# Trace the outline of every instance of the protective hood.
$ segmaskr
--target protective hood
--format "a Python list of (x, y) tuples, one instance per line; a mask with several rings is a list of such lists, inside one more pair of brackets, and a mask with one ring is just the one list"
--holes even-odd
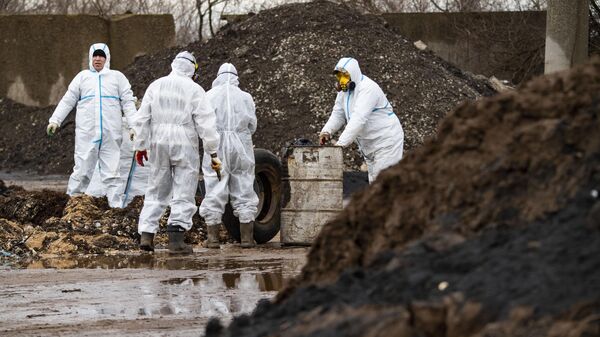
[(95, 43), (90, 46), (89, 53), (89, 68), (90, 70), (95, 72), (96, 71), (93, 66), (92, 61), (93, 57), (93, 53), (97, 50), (103, 50), (106, 55), (106, 61), (103, 69), (106, 70), (110, 69), (110, 63), (111, 57), (109, 47), (104, 43)]
[(347, 57), (343, 57), (345, 58), (340, 59), (336, 65), (333, 71), (338, 71), (345, 70), (350, 74), (351, 80), (357, 84), (362, 81), (363, 77), (357, 60), (353, 58)]
[(238, 74), (236, 69), (234, 65), (230, 63), (225, 63), (220, 66), (218, 71), (216, 79), (212, 82), (212, 88), (222, 85), (227, 84), (237, 86), (239, 86)]
[(184, 51), (179, 53), (171, 63), (172, 70), (177, 73), (191, 78), (194, 74), (195, 70), (196, 59), (190, 52)]

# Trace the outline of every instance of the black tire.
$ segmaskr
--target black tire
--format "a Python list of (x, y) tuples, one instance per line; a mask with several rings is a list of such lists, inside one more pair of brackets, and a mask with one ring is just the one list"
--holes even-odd
[[(258, 148), (254, 150), (255, 160), (256, 164), (255, 168), (256, 176), (254, 188), (257, 193), (259, 198), (258, 211), (254, 227), (254, 239), (259, 244), (265, 243), (269, 241), (279, 232), (280, 226), (282, 186), (282, 167), (281, 162), (278, 157), (268, 150)], [(237, 241), (240, 241), (240, 235), (239, 222), (238, 218), (234, 216), (232, 206), (228, 202), (223, 217), (223, 222), (230, 236)]]

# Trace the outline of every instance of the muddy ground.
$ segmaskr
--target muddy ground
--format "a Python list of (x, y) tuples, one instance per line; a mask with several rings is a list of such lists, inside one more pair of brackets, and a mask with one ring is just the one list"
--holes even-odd
[[(341, 56), (352, 56), (358, 59), (364, 74), (379, 82), (403, 124), (406, 136), (405, 143), (407, 152), (419, 146), (427, 139), (435, 135), (439, 121), (460, 102), (495, 93), (488, 83), (468, 75), (429, 52), (420, 51), (390, 28), (382, 19), (362, 15), (343, 6), (324, 1), (317, 1), (312, 3), (287, 5), (264, 11), (241, 22), (227, 25), (212, 39), (205, 43), (193, 43), (185, 47), (164, 50), (139, 58), (124, 71), (131, 83), (135, 94), (141, 99), (147, 86), (154, 80), (169, 73), (171, 60), (182, 49), (194, 52), (201, 67), (201, 85), (208, 91), (221, 63), (232, 62), (239, 70), (241, 87), (253, 95), (257, 107), (258, 129), (253, 139), (256, 146), (268, 149), (279, 155), (286, 144), (297, 138), (307, 138), (314, 141), (329, 115), (335, 99), (333, 68)], [(45, 136), (45, 127), (54, 107), (41, 109), (29, 108), (5, 99), (0, 102), (0, 166), (4, 170), (25, 170), (46, 174), (69, 174), (73, 168), (74, 130), (72, 113), (56, 136), (51, 139)], [(355, 150), (346, 152), (345, 162), (348, 169), (357, 170), (363, 161)]]
[(306, 248), (279, 249), (268, 247), (244, 250), (228, 244), (218, 251), (197, 248), (194, 255), (174, 257), (161, 250), (154, 254), (139, 254), (45, 258), (24, 266), (25, 269), (8, 269), (0, 266), (0, 304), (0, 335), (7, 336), (199, 336), (210, 317), (218, 316), (228, 320), (233, 316), (252, 311), (258, 300), (273, 297), (288, 279), (296, 275), (305, 261)]
[(206, 327), (208, 336), (600, 336), (600, 136), (600, 58), (589, 64), (564, 73), (536, 79), (515, 92), (461, 105), (442, 123), (438, 137), (407, 156), (401, 163), (383, 172), (371, 187), (355, 195), (340, 216), (324, 227), (310, 251), (306, 266), (290, 287), (281, 292), (274, 303), (262, 302), (251, 315), (242, 315), (225, 328), (215, 319)]

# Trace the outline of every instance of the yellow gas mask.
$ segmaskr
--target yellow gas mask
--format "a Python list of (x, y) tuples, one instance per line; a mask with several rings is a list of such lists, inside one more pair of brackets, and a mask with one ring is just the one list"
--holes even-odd
[(337, 79), (336, 86), (336, 90), (339, 91), (343, 91), (345, 92), (349, 90), (353, 90), (355, 86), (355, 83), (351, 81), (351, 78), (349, 73), (345, 71), (341, 70), (335, 72), (335, 75)]

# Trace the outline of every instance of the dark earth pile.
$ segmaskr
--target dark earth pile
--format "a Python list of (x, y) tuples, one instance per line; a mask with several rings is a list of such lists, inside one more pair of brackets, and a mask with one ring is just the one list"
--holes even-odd
[[(96, 198), (85, 195), (69, 198), (66, 194), (47, 190), (39, 191), (27, 191), (17, 186), (4, 187), (4, 183), (0, 180), (0, 249), (2, 253), (0, 257), (10, 261), (25, 262), (47, 256), (58, 255), (63, 256), (89, 254), (107, 254), (137, 249), (139, 238), (137, 231), (137, 223), (143, 203), (143, 197), (136, 197), (125, 209), (114, 209), (109, 207), (106, 197)], [(186, 242), (195, 245), (202, 243), (206, 238), (206, 228), (200, 217), (196, 214), (193, 218), (193, 227), (186, 235)], [(160, 222), (161, 228), (154, 243), (160, 248), (167, 244), (166, 224), (169, 213), (168, 209)], [(223, 228), (221, 235), (222, 241), (229, 240)]]
[[(409, 42), (388, 28), (380, 18), (364, 16), (343, 6), (324, 1), (316, 1), (312, 3), (286, 5), (263, 11), (241, 22), (227, 25), (212, 39), (205, 43), (193, 43), (183, 48), (194, 53), (198, 59), (202, 75), (200, 84), (208, 91), (221, 63), (230, 62), (237, 67), (242, 88), (253, 95), (257, 106), (258, 129), (254, 137), (256, 147), (266, 148), (279, 155), (286, 142), (298, 138), (307, 138), (313, 141), (329, 116), (335, 99), (333, 68), (341, 57), (352, 56), (358, 59), (363, 73), (379, 83), (399, 116), (406, 133), (406, 149), (413, 149), (435, 134), (438, 121), (460, 102), (493, 93), (487, 83), (476, 81), (431, 53), (419, 51)], [(171, 61), (181, 49), (175, 48), (139, 58), (124, 71), (130, 80), (137, 96), (142, 97), (147, 86), (154, 80), (169, 73)], [(347, 155), (356, 159), (357, 155), (347, 150)], [(353, 167), (361, 164), (355, 159)]]
[(459, 106), (442, 124), (438, 137), (412, 153), (399, 164), (385, 171), (371, 187), (354, 195), (350, 204), (337, 219), (325, 226), (312, 249), (302, 274), (272, 303), (262, 302), (251, 316), (237, 317), (226, 330), (214, 319), (207, 328), (207, 336), (594, 336), (600, 335), (600, 139), (600, 58), (569, 72), (536, 79), (517, 91)]
[(54, 107), (50, 107), (41, 109), (20, 104), (7, 99), (0, 99), (0, 106), (0, 157), (0, 170), (7, 171), (12, 169), (23, 170), (45, 174), (67, 174), (71, 172), (73, 167), (74, 139), (74, 120), (75, 114), (72, 112), (63, 124), (60, 131), (52, 138), (46, 137), (46, 128)]
[[(317, 1), (313, 3), (287, 5), (264, 11), (241, 22), (227, 25), (212, 39), (205, 43), (193, 43), (183, 48), (166, 49), (151, 55), (140, 57), (124, 71), (139, 99), (152, 81), (169, 73), (171, 61), (180, 50), (187, 49), (197, 56), (202, 71), (201, 84), (208, 91), (221, 63), (231, 62), (236, 66), (241, 77), (241, 87), (253, 95), (257, 106), (258, 130), (254, 137), (256, 147), (266, 148), (279, 155), (285, 144), (297, 138), (307, 138), (313, 141), (329, 116), (335, 97), (332, 70), (341, 56), (352, 56), (358, 59), (364, 74), (379, 82), (404, 126), (406, 150), (410, 150), (423, 143), (425, 139), (435, 135), (438, 121), (460, 102), (495, 93), (485, 81), (476, 80), (429, 52), (419, 51), (409, 42), (390, 29), (381, 18), (364, 16), (343, 6), (324, 1)], [(45, 136), (45, 127), (54, 107), (37, 109), (15, 104), (5, 99), (0, 105), (0, 166), (4, 170), (10, 169), (29, 170), (48, 174), (66, 174), (71, 172), (73, 165), (73, 113), (54, 140)], [(357, 169), (362, 161), (356, 151), (346, 151), (346, 163), (349, 168)]]

